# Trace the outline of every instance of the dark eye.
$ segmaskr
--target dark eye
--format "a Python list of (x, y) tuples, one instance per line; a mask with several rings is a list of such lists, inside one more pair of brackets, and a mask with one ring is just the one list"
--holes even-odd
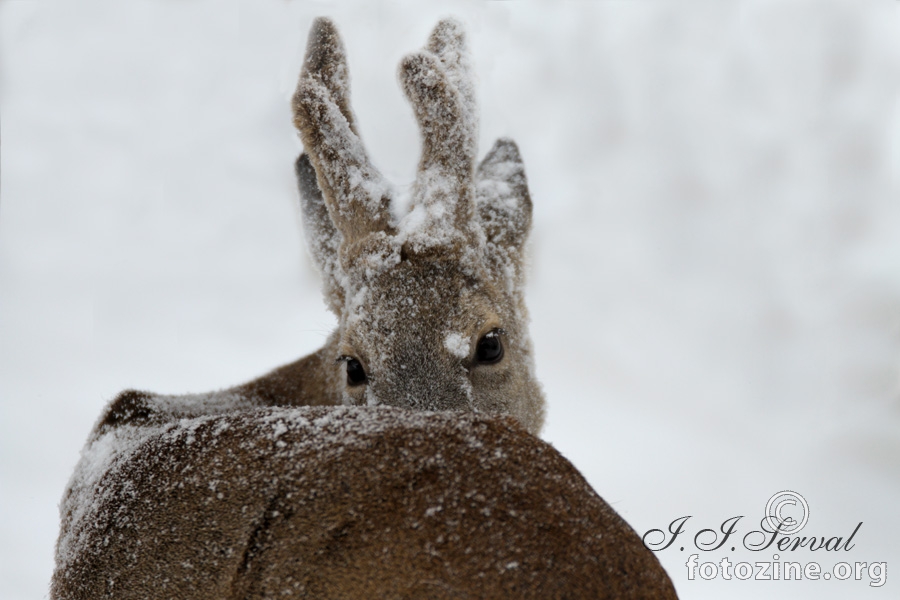
[(476, 361), (480, 364), (491, 364), (499, 362), (503, 357), (504, 352), (500, 334), (501, 330), (495, 329), (484, 335), (478, 342), (476, 349)]
[(360, 362), (356, 359), (348, 357), (344, 359), (346, 364), (347, 382), (348, 386), (357, 386), (366, 383), (367, 377), (365, 372)]

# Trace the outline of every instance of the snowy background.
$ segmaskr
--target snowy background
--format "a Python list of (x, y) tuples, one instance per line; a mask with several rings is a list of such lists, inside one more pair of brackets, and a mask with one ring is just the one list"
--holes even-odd
[[(900, 565), (900, 79), (900, 16), (896, 2), (586, 2), (522, 3), (141, 2), (67, 3), (0, 0), (0, 580), (0, 599), (19, 600), (46, 596), (58, 523), (57, 504), (87, 434), (104, 403), (127, 386), (164, 393), (202, 392), (239, 383), (318, 348), (333, 325), (302, 239), (291, 167), (300, 145), (290, 123), (289, 101), (313, 16), (334, 17), (348, 46), (355, 107), (362, 133), (376, 164), (399, 185), (413, 181), (419, 133), (395, 77), (401, 55), (421, 47), (437, 18), (452, 13), (467, 23), (479, 81), (482, 153), (501, 134), (515, 137), (524, 156), (535, 206), (528, 294), (538, 370), (550, 403), (544, 436), (580, 468), (598, 492), (641, 533), (690, 513), (694, 530), (743, 514), (744, 532), (759, 521), (767, 498), (783, 488), (799, 491), (811, 505), (806, 535), (845, 536), (862, 520), (853, 551), (837, 556), (803, 552), (797, 561), (887, 561), (887, 585), (871, 589), (867, 581), (793, 582), (687, 581), (684, 553), (673, 547), (659, 554), (682, 598), (896, 598)], [(702, 560), (772, 560), (740, 549)]]

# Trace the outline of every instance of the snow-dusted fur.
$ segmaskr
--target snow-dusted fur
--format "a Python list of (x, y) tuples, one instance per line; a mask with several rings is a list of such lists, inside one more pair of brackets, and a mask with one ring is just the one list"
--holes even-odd
[[(381, 405), (430, 410), (459, 410), (513, 415), (533, 434), (540, 431), (544, 418), (544, 399), (535, 375), (523, 295), (523, 248), (530, 228), (532, 208), (521, 159), (513, 141), (500, 139), (476, 168), (477, 118), (468, 56), (462, 26), (450, 19), (437, 24), (425, 49), (404, 58), (399, 74), (423, 133), (423, 152), (408, 214), (396, 218), (390, 205), (396, 193), (371, 163), (360, 138), (349, 102), (349, 76), (343, 45), (332, 22), (318, 18), (311, 28), (305, 61), (293, 101), (294, 120), (306, 151), (295, 164), (304, 222), (312, 256), (323, 275), (325, 300), (340, 322), (322, 350), (233, 389), (195, 396), (165, 396), (129, 390), (113, 400), (95, 431), (149, 418), (180, 418), (228, 412), (238, 407), (316, 405)], [(477, 344), (486, 336), (498, 336), (503, 349), (502, 359), (492, 364), (478, 363)], [(366, 375), (365, 383), (349, 386), (344, 366), (356, 360)]]
[(453, 20), (440, 21), (424, 50), (403, 60), (400, 75), (423, 132), (423, 153), (410, 212), (401, 219), (391, 215), (392, 188), (369, 162), (350, 111), (346, 58), (333, 24), (321, 18), (314, 23), (294, 103), (295, 120), (306, 150), (295, 165), (312, 253), (324, 276), (326, 301), (339, 318), (339, 327), (320, 351), (231, 390), (191, 396), (164, 396), (130, 390), (119, 395), (99, 418), (63, 498), (61, 530), (50, 597), (59, 600), (106, 598), (530, 598), (675, 598), (674, 588), (653, 554), (564, 458), (535, 436), (543, 422), (543, 397), (534, 376), (522, 291), (522, 248), (530, 226), (531, 206), (521, 160), (513, 142), (500, 140), (476, 169), (476, 115), (463, 32)]
[[(530, 228), (531, 205), (521, 160), (514, 142), (500, 139), (476, 169), (477, 118), (469, 60), (461, 25), (450, 19), (439, 22), (424, 49), (403, 59), (399, 75), (422, 131), (423, 149), (409, 213), (397, 219), (390, 210), (394, 192), (366, 155), (350, 108), (347, 64), (343, 46), (331, 21), (320, 19), (312, 27), (305, 64), (293, 100), (295, 122), (307, 153), (298, 160), (297, 173), (313, 255), (324, 276), (327, 302), (341, 320), (334, 341), (335, 354), (358, 360), (368, 377), (368, 384), (344, 388), (340, 396), (345, 404), (389, 405), (408, 408), (472, 410), (513, 415), (535, 433), (543, 422), (543, 397), (534, 375), (522, 291), (522, 248)], [(486, 366), (476, 361), (476, 343), (493, 331), (502, 332), (503, 360)]]
[(668, 576), (638, 536), (592, 489), (568, 461), (510, 417), (406, 410), (387, 407), (260, 408), (157, 425), (124, 425), (91, 445), (84, 455), (67, 500), (51, 596), (54, 600), (143, 599), (241, 600), (271, 598), (493, 598), (673, 599), (676, 595)]

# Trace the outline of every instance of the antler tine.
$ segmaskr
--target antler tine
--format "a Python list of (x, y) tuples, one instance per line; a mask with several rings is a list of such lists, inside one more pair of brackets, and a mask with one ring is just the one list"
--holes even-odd
[(294, 123), (317, 174), (318, 183), (324, 193), (329, 214), (346, 241), (357, 240), (372, 232), (389, 229), (390, 188), (382, 176), (372, 164), (357, 131), (350, 104), (349, 76), (345, 51), (335, 26), (328, 18), (317, 18), (311, 28), (304, 64), (293, 99)]
[(475, 120), (477, 118), (471, 60), (468, 52), (465, 32), (461, 22), (451, 18), (440, 20), (430, 35), (426, 49), (440, 58), (446, 70), (448, 76), (463, 98), (466, 110)]
[(348, 122), (352, 131), (358, 134), (349, 100), (349, 74), (345, 49), (334, 23), (327, 18), (319, 17), (312, 24), (307, 43), (306, 52), (300, 78), (312, 79), (323, 85), (331, 94), (332, 99)]
[(473, 178), (477, 139), (477, 116), (474, 99), (474, 89), (464, 31), (457, 21), (445, 18), (435, 27), (424, 50), (405, 57), (400, 66), (400, 77), (404, 90), (412, 105), (423, 136), (423, 148), (416, 184), (416, 201), (427, 205), (443, 203), (453, 216), (456, 229), (464, 230), (472, 218), (473, 208)]

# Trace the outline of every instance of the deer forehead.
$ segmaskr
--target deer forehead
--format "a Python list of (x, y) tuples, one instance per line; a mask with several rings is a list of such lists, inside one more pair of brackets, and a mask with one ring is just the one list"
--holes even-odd
[(418, 281), (416, 285), (403, 286), (409, 279), (387, 277), (380, 282), (384, 284), (367, 290), (352, 318), (347, 318), (341, 330), (341, 353), (360, 359), (370, 369), (377, 369), (382, 372), (421, 362), (454, 363), (469, 356), (478, 338), (494, 328), (501, 327), (509, 320), (503, 303), (499, 302), (488, 293), (489, 286), (469, 286), (438, 276)]
[(426, 277), (459, 278), (472, 282), (487, 279), (489, 273), (486, 258), (486, 245), (483, 231), (479, 224), (471, 224), (472, 238), (467, 238), (456, 232), (441, 243), (425, 244), (408, 232), (401, 231), (395, 234), (381, 231), (370, 234), (359, 240), (344, 241), (341, 247), (340, 265), (347, 277), (344, 282), (345, 288), (363, 284), (369, 285), (377, 279), (394, 276), (407, 277), (411, 274), (415, 277)]
[(499, 294), (495, 286), (441, 270), (398, 266), (395, 270), (385, 273), (350, 297), (345, 317), (342, 321), (342, 344), (362, 351), (381, 348), (398, 343), (409, 345), (410, 340), (436, 348), (445, 346), (444, 339), (451, 333), (468, 340), (495, 327), (502, 327), (509, 318), (508, 302)]

